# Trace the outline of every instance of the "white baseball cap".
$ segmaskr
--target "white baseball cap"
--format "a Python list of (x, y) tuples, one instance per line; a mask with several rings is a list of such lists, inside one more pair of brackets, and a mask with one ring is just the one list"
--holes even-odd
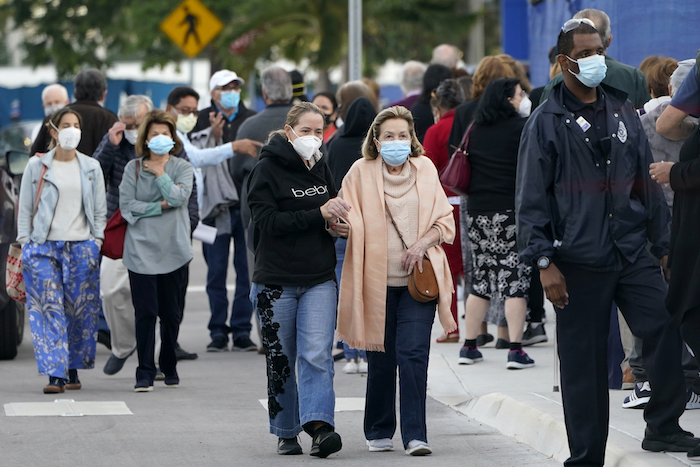
[(241, 78), (234, 72), (229, 70), (220, 70), (213, 74), (210, 79), (209, 84), (211, 92), (218, 86), (222, 87), (234, 81), (238, 81), (242, 85), (246, 82)]

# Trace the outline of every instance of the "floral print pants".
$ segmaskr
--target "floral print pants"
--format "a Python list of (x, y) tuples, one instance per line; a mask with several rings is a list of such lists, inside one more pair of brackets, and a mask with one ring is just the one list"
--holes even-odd
[(67, 378), (68, 369), (88, 369), (94, 367), (96, 345), (98, 314), (100, 308), (99, 287), (100, 249), (94, 240), (80, 241), (47, 241), (42, 244), (29, 241), (22, 247), (22, 270), (26, 286), (28, 313), (35, 354), (39, 372), (44, 375), (62, 378)]

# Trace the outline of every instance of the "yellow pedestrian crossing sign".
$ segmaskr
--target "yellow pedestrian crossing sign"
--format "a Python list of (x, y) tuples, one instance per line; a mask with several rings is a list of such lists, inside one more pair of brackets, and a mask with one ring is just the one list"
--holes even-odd
[(165, 34), (186, 54), (190, 57), (196, 56), (223, 28), (221, 21), (199, 0), (184, 0), (160, 25), (161, 31)]

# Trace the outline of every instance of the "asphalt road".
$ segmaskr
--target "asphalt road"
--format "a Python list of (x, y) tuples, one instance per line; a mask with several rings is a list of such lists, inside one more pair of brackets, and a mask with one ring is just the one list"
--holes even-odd
[[(0, 466), (74, 467), (85, 466), (242, 466), (295, 465), (325, 462), (309, 456), (310, 438), (303, 434), (301, 440), (305, 455), (280, 457), (275, 453), (276, 438), (269, 434), (266, 413), (259, 400), (267, 398), (264, 356), (253, 352), (205, 353), (205, 347), (210, 342), (206, 325), (209, 317), (207, 296), (203, 291), (205, 269), (201, 256), (201, 245), (195, 241), (195, 259), (191, 266), (191, 279), (184, 322), (181, 329), (180, 342), (184, 348), (199, 353), (198, 360), (180, 362), (178, 367), (181, 383), (179, 388), (169, 389), (158, 381), (151, 393), (133, 393), (136, 356), (131, 357), (121, 372), (113, 376), (106, 375), (101, 371), (110, 353), (105, 347), (98, 345), (96, 369), (79, 372), (83, 389), (54, 396), (41, 393), (48, 378), (38, 375), (28, 329), (16, 360), (0, 362), (0, 399), (3, 404), (31, 402), (52, 402), (56, 399), (72, 399), (76, 401), (123, 401), (133, 415), (119, 415), (8, 417), (4, 411), (0, 419)], [(337, 397), (360, 409), (337, 412), (336, 429), (342, 435), (344, 448), (325, 461), (338, 465), (354, 466), (427, 465), (484, 467), (561, 465), (529, 447), (430, 398), (428, 402), (428, 437), (435, 454), (424, 458), (408, 458), (400, 448), (393, 452), (368, 453), (364, 439), (362, 401), (366, 379), (363, 375), (346, 375), (341, 372), (343, 361), (336, 364), (335, 388)], [(395, 447), (401, 448), (400, 434), (394, 436)]]

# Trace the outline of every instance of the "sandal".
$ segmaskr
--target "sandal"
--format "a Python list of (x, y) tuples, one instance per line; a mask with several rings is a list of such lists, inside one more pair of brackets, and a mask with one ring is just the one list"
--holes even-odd
[(455, 333), (445, 334), (442, 335), (436, 339), (437, 344), (438, 343), (455, 343), (459, 342), (459, 334), (460, 333), (456, 332)]

